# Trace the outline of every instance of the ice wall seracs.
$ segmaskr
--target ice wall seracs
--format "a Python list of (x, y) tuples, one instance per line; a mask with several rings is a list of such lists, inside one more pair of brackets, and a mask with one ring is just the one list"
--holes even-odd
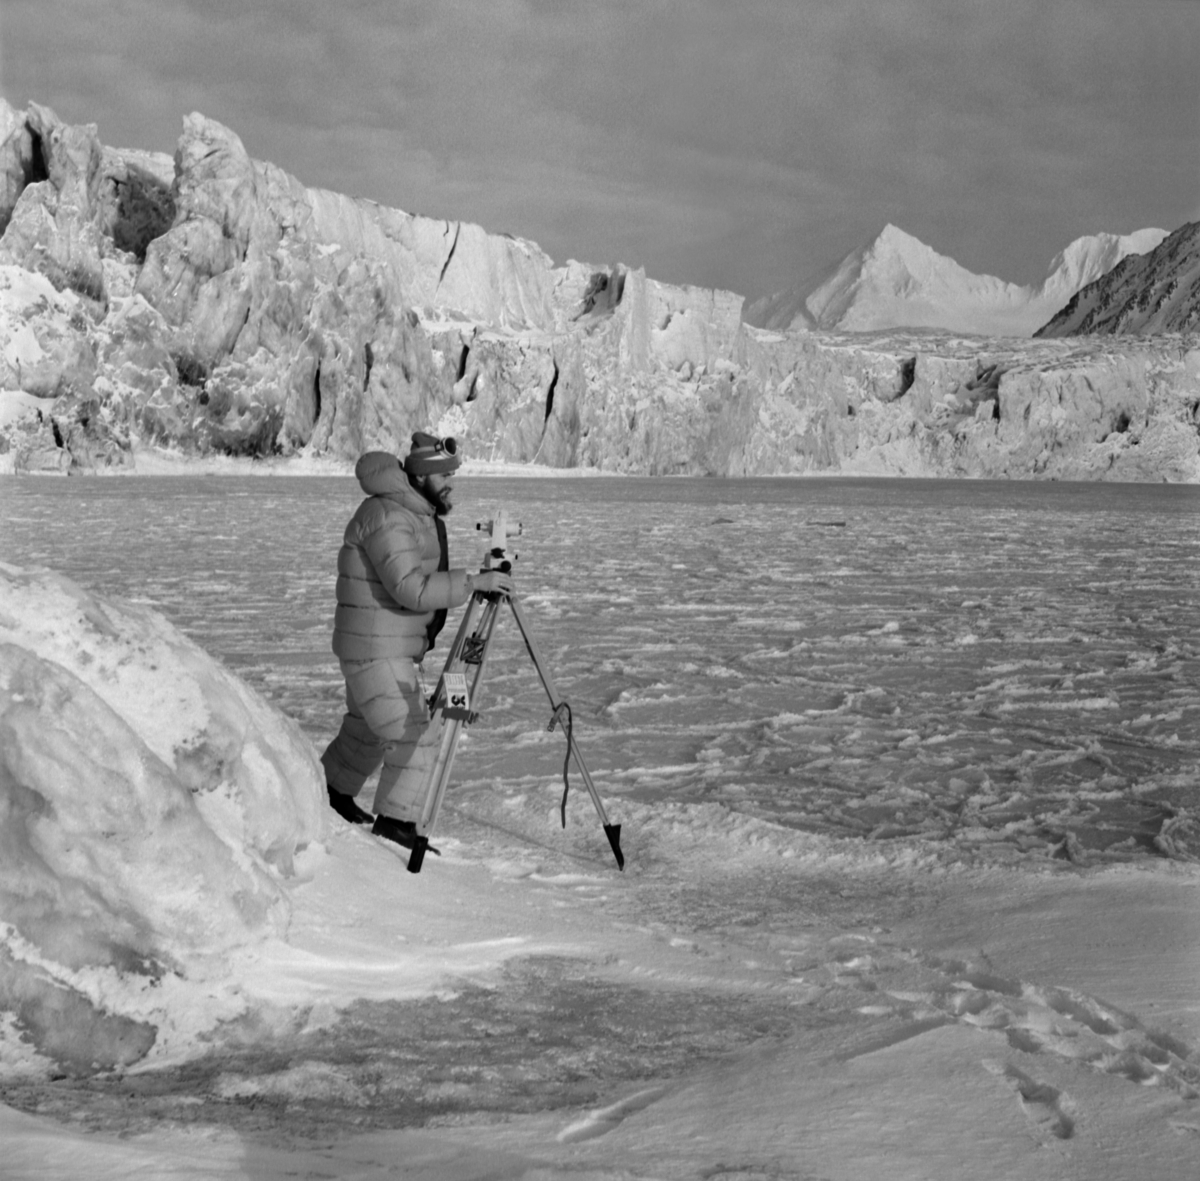
[(334, 246), (354, 256), (370, 257), (397, 275), (404, 303), (435, 319), (441, 309), (451, 309), (460, 318), (515, 329), (530, 327), (548, 329), (554, 325), (553, 263), (535, 244), (507, 235), (490, 235), (477, 225), (418, 216), (324, 190), (309, 189), (304, 192), (312, 214), (312, 232), (319, 244)]
[(868, 475), (1197, 481), (1200, 477), (1199, 441), (1200, 349), (1150, 342), (1112, 347), (1111, 342), (1054, 341), (1054, 348), (1008, 347), (1011, 343), (898, 332), (847, 336), (799, 334), (785, 336), (746, 329), (734, 358), (692, 381), (668, 379), (616, 387), (603, 410), (613, 434), (619, 419), (627, 422), (626, 452), (606, 458), (614, 470), (697, 473), (736, 476), (833, 472)]
[[(657, 283), (638, 268), (552, 262), (535, 244), (463, 223), (435, 220), (304, 185), (275, 166), (252, 161), (234, 132), (196, 113), (187, 117), (174, 159), (100, 145), (94, 127), (64, 128), (45, 107), (17, 113), (0, 107), (0, 170), (13, 206), (0, 243), (0, 371), (0, 463), (13, 470), (88, 471), (135, 465), (139, 447), (158, 445), (191, 455), (319, 455), (351, 460), (369, 447), (403, 450), (412, 429), (429, 426), (463, 435), (471, 456), (500, 461), (651, 474), (757, 475), (855, 471), (883, 474), (1165, 479), (1197, 479), (1196, 389), (1190, 338), (1096, 347), (953, 335), (941, 326), (921, 332), (763, 331), (743, 322), (743, 299), (735, 293)], [(1055, 263), (1056, 283), (1074, 282), (1141, 238), (1075, 242)], [(933, 255), (897, 229), (889, 258)], [(977, 277), (987, 298), (999, 280)], [(1010, 398), (1023, 405), (1016, 419), (1004, 410)], [(927, 280), (951, 273), (930, 263)]]
[(61, 124), (49, 109), (32, 103), (21, 127), (13, 126), (5, 146), (7, 159), (2, 171), (9, 179), (23, 175), (25, 182), (12, 205), (0, 245), (0, 262), (14, 263), (45, 274), (58, 289), (67, 288), (102, 306), (105, 296), (101, 260), (104, 236), (99, 222), (103, 151), (93, 125), (71, 127)]
[[(188, 453), (266, 454), (306, 446), (345, 455), (406, 437), (409, 420), (430, 416), (430, 399), (443, 394), (426, 335), (404, 301), (398, 276), (388, 265), (323, 242), (314, 231), (309, 192), (277, 168), (250, 160), (236, 134), (198, 115), (186, 119), (167, 192), (158, 187), (153, 157), (101, 150), (92, 128), (64, 129), (46, 109), (37, 108), (34, 154), (46, 161), (48, 180), (25, 184), (0, 245), (0, 260), (46, 278), (58, 292), (43, 331), (43, 304), (12, 282), (1, 310), (6, 346), (27, 327), (43, 360), (64, 349), (58, 325), (66, 318), (77, 342), (75, 362), (39, 379), (40, 389), (10, 371), (5, 388), (38, 394), (49, 402), (15, 440), (20, 465), (29, 470), (109, 466), (128, 456), (132, 440), (169, 445)], [(15, 131), (0, 149), (0, 159), (18, 158), (24, 141)]]

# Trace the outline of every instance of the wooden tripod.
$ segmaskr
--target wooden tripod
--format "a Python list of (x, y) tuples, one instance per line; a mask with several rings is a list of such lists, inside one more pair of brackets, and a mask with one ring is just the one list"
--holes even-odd
[[(522, 608), (514, 595), (473, 593), (449, 653), (431, 704), (431, 712), (441, 714), (443, 725), (438, 753), (428, 779), (423, 808), (416, 825), (416, 836), (407, 867), (410, 872), (419, 873), (447, 788), (458, 741), (464, 727), (475, 721), (479, 715), (473, 708), (481, 684), (501, 603), (508, 603), (553, 711), (548, 729), (552, 729), (566, 715), (564, 727), (568, 743), (568, 761), (573, 756), (587, 788), (620, 869), (624, 869), (624, 857), (620, 847), (620, 825), (611, 824), (574, 737), (569, 704), (560, 697), (529, 630)], [(507, 538), (520, 534), (520, 526), (509, 529), (503, 509), (488, 526), (492, 541), (483, 569), (500, 569), (507, 573), (512, 567), (507, 555)]]

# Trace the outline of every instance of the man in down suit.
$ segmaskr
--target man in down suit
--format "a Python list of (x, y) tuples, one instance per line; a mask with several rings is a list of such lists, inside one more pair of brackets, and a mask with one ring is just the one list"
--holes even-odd
[(333, 647), (345, 679), (347, 708), (339, 733), (322, 755), (330, 805), (352, 823), (372, 823), (372, 818), (354, 799), (368, 777), (383, 764), (374, 801), (373, 833), (412, 847), (426, 779), (437, 752), (441, 725), (432, 725), (418, 666), (444, 624), (448, 609), (463, 605), (475, 591), (511, 593), (511, 578), (502, 572), (449, 568), (444, 517), (452, 508), (452, 478), (461, 461), (455, 441), (416, 431), (403, 465), (392, 453), (377, 451), (361, 456), (355, 472), (366, 498), (348, 523), (339, 555)]

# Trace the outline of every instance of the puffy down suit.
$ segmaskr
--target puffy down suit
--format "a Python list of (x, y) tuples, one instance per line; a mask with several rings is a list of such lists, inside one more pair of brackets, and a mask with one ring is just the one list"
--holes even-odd
[(322, 755), (327, 781), (334, 790), (356, 796), (367, 778), (383, 763), (373, 810), (398, 820), (417, 820), (421, 808), (425, 778), (436, 754), (441, 727), (432, 724), (416, 666), (430, 645), (429, 630), (436, 613), (464, 604), (469, 596), (467, 569), (439, 569), (443, 555), (433, 506), (412, 487), (396, 456), (385, 452), (370, 452), (359, 460), (355, 473), (367, 497), (349, 521), (339, 555), (333, 647), (346, 681), (346, 711), (339, 733)]

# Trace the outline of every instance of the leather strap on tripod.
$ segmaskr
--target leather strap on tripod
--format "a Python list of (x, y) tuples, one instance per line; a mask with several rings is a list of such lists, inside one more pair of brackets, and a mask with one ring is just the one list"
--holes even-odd
[(547, 728), (552, 731), (561, 720), (561, 715), (565, 712), (566, 721), (562, 724), (567, 741), (567, 745), (563, 767), (563, 774), (564, 790), (560, 807), (562, 827), (566, 829), (566, 807), (569, 791), (569, 765), (572, 747), (573, 719), (570, 703), (564, 700), (554, 707), (551, 720)]
[[(434, 523), (439, 545), (439, 558), (437, 570), (443, 572), (449, 569), (448, 541), (445, 523), (440, 516), (435, 515)], [(432, 649), (439, 633), (443, 630), (448, 614), (447, 609), (439, 609), (434, 611), (433, 615), (427, 626), (427, 650)]]

